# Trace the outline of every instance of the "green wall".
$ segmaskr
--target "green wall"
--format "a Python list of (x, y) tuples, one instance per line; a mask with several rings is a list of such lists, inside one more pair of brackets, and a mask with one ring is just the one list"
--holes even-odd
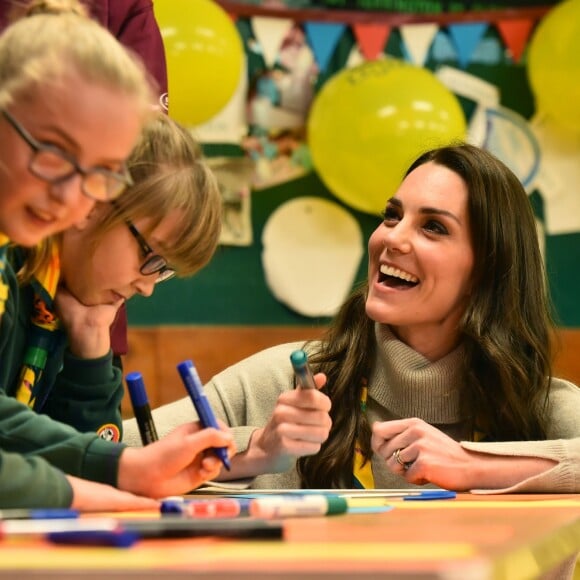
[[(150, 299), (136, 297), (128, 303), (129, 321), (133, 325), (179, 324), (242, 325), (311, 325), (323, 322), (296, 314), (280, 303), (271, 295), (266, 285), (261, 262), (261, 231), (271, 212), (281, 204), (295, 196), (313, 195), (333, 200), (342, 205), (359, 221), (365, 240), (379, 222), (381, 218), (357, 212), (344, 205), (329, 192), (314, 172), (298, 180), (252, 194), (252, 214), (255, 243), (250, 247), (220, 247), (210, 265), (191, 280), (173, 280), (161, 285)], [(580, 309), (576, 303), (580, 294), (580, 233), (546, 237), (546, 259), (556, 318), (561, 326), (580, 327)], [(502, 64), (491, 66), (477, 64), (468, 67), (467, 72), (490, 81), (500, 88), (502, 105), (530, 118), (534, 111), (534, 101), (527, 81), (525, 63), (513, 64), (507, 58)], [(332, 71), (343, 67), (354, 41), (346, 32), (333, 58)], [(394, 29), (385, 52), (394, 56), (402, 56), (401, 39)], [(250, 75), (259, 74), (263, 63), (255, 54), (249, 57)], [(536, 191), (531, 198), (537, 215), (541, 218), (543, 213), (542, 200)], [(230, 153), (232, 147), (219, 147), (205, 148), (208, 155)], [(237, 25), (243, 37), (250, 35), (249, 23), (240, 20)], [(366, 273), (366, 254), (360, 265), (357, 280), (364, 280)], [(426, 66), (433, 69), (440, 64), (456, 66), (455, 62), (438, 62), (428, 61)], [(470, 103), (462, 103), (468, 116)], [(487, 35), (495, 35), (491, 28)]]

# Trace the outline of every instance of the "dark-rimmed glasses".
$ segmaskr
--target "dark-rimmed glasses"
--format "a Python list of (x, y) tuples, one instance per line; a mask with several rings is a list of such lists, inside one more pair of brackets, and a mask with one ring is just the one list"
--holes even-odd
[(56, 184), (66, 181), (78, 173), (81, 177), (81, 190), (87, 197), (99, 201), (109, 201), (119, 196), (127, 186), (132, 185), (132, 180), (128, 172), (117, 173), (100, 167), (86, 169), (80, 166), (75, 158), (55, 145), (39, 142), (6, 110), (2, 108), (1, 113), (7, 121), (24, 141), (31, 147), (32, 153), (27, 169), (36, 177), (50, 184)]
[(117, 202), (112, 201), (111, 205), (118, 214), (122, 215), (125, 222), (131, 233), (136, 240), (145, 258), (145, 260), (140, 267), (140, 273), (143, 275), (152, 275), (157, 274), (156, 284), (167, 280), (173, 277), (176, 273), (175, 269), (169, 266), (165, 258), (155, 253), (138, 229), (130, 219), (123, 215), (123, 211)]

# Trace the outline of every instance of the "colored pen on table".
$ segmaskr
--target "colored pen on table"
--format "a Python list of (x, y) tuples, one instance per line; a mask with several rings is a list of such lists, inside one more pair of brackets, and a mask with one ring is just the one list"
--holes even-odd
[(143, 379), (140, 372), (131, 372), (125, 376), (134, 413), (138, 426), (143, 445), (149, 444), (158, 440), (158, 436), (151, 412), (149, 403)]
[(137, 541), (139, 537), (135, 532), (126, 530), (114, 518), (89, 518), (85, 519), (73, 518), (52, 518), (46, 519), (32, 519), (26, 520), (22, 519), (6, 520), (0, 522), (0, 538), (5, 539), (34, 538), (41, 538), (53, 543), (66, 544), (79, 544), (97, 546), (128, 547)]
[(0, 510), (0, 520), (41, 520), (64, 519), (73, 519), (79, 517), (79, 511), (77, 510), (64, 508), (63, 509), (57, 508), (33, 508), (31, 509), (6, 509)]
[(185, 500), (166, 499), (161, 502), (161, 513), (174, 515), (178, 514), (185, 517), (198, 518), (233, 518), (241, 516), (245, 516), (249, 514), (249, 507), (251, 500), (247, 499), (223, 498), (215, 499)]
[(249, 507), (249, 515), (262, 519), (291, 517), (318, 516), (341, 514), (348, 512), (348, 503), (346, 499), (336, 495), (309, 495), (302, 496), (271, 496), (258, 498), (251, 500)]
[[(201, 424), (204, 428), (211, 427), (215, 428), (219, 430), (220, 428), (208, 400), (203, 391), (203, 387), (195, 366), (191, 360), (187, 360), (178, 364), (177, 368), (183, 383), (194, 405)], [(212, 448), (227, 470), (231, 470), (231, 465), (228, 456), (226, 447)]]
[(307, 353), (303, 350), (295, 350), (290, 354), (290, 359), (296, 378), (298, 387), (302, 389), (316, 389), (316, 385), (314, 381), (313, 374), (308, 363)]

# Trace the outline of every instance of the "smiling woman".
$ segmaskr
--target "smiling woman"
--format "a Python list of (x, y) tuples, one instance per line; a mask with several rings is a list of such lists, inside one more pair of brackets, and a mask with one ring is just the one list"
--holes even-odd
[[(109, 329), (121, 304), (136, 294), (150, 297), (156, 285), (174, 275), (189, 276), (201, 269), (210, 259), (217, 245), (220, 230), (221, 200), (216, 180), (201, 157), (198, 145), (188, 131), (160, 112), (146, 126), (139, 142), (127, 162), (127, 178), (132, 183), (114, 203), (98, 203), (87, 217), (67, 230), (56, 240), (61, 266), (60, 284), (56, 293), (55, 302), (61, 327), (50, 334), (50, 354), (43, 368), (23, 373), (18, 381), (17, 360), (27, 360), (32, 347), (27, 326), (14, 327), (16, 346), (13, 365), (3, 377), (2, 388), (36, 410), (84, 431), (96, 431), (104, 437), (119, 440), (121, 431), (120, 402), (124, 393), (121, 372), (113, 363)], [(28, 320), (35, 308), (34, 289), (39, 273), (29, 269), (35, 253), (21, 249), (13, 253), (12, 260), (22, 285), (19, 303), (21, 321)]]
[[(580, 390), (572, 383), (553, 377), (551, 367), (551, 320), (543, 268), (531, 206), (518, 178), (500, 161), (482, 149), (462, 144), (429, 151), (412, 165), (369, 240), (368, 282), (348, 299), (321, 339), (280, 345), (254, 355), (214, 376), (204, 389), (217, 415), (232, 427), (239, 452), (232, 460), (232, 470), (219, 476), (224, 479), (254, 477), (253, 488), (404, 488), (428, 483), (455, 490), (486, 489), (513, 492), (579, 492)], [(307, 350), (319, 391), (295, 389), (289, 356), (297, 347)], [(153, 411), (158, 434), (164, 435), (178, 422), (194, 418), (189, 400), (183, 399)], [(140, 437), (134, 421), (125, 422), (125, 440), (139, 445)]]

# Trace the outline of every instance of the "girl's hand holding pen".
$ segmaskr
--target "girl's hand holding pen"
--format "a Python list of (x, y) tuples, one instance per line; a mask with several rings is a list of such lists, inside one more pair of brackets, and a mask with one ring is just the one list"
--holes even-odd
[(158, 441), (141, 448), (126, 448), (120, 457), (118, 483), (120, 488), (142, 495), (157, 498), (186, 493), (208, 480), (213, 479), (219, 474), (222, 464), (220, 460), (208, 451), (213, 448), (226, 448), (230, 458), (235, 452), (235, 446), (230, 431), (211, 428), (202, 428), (199, 423), (194, 422), (182, 425)]

